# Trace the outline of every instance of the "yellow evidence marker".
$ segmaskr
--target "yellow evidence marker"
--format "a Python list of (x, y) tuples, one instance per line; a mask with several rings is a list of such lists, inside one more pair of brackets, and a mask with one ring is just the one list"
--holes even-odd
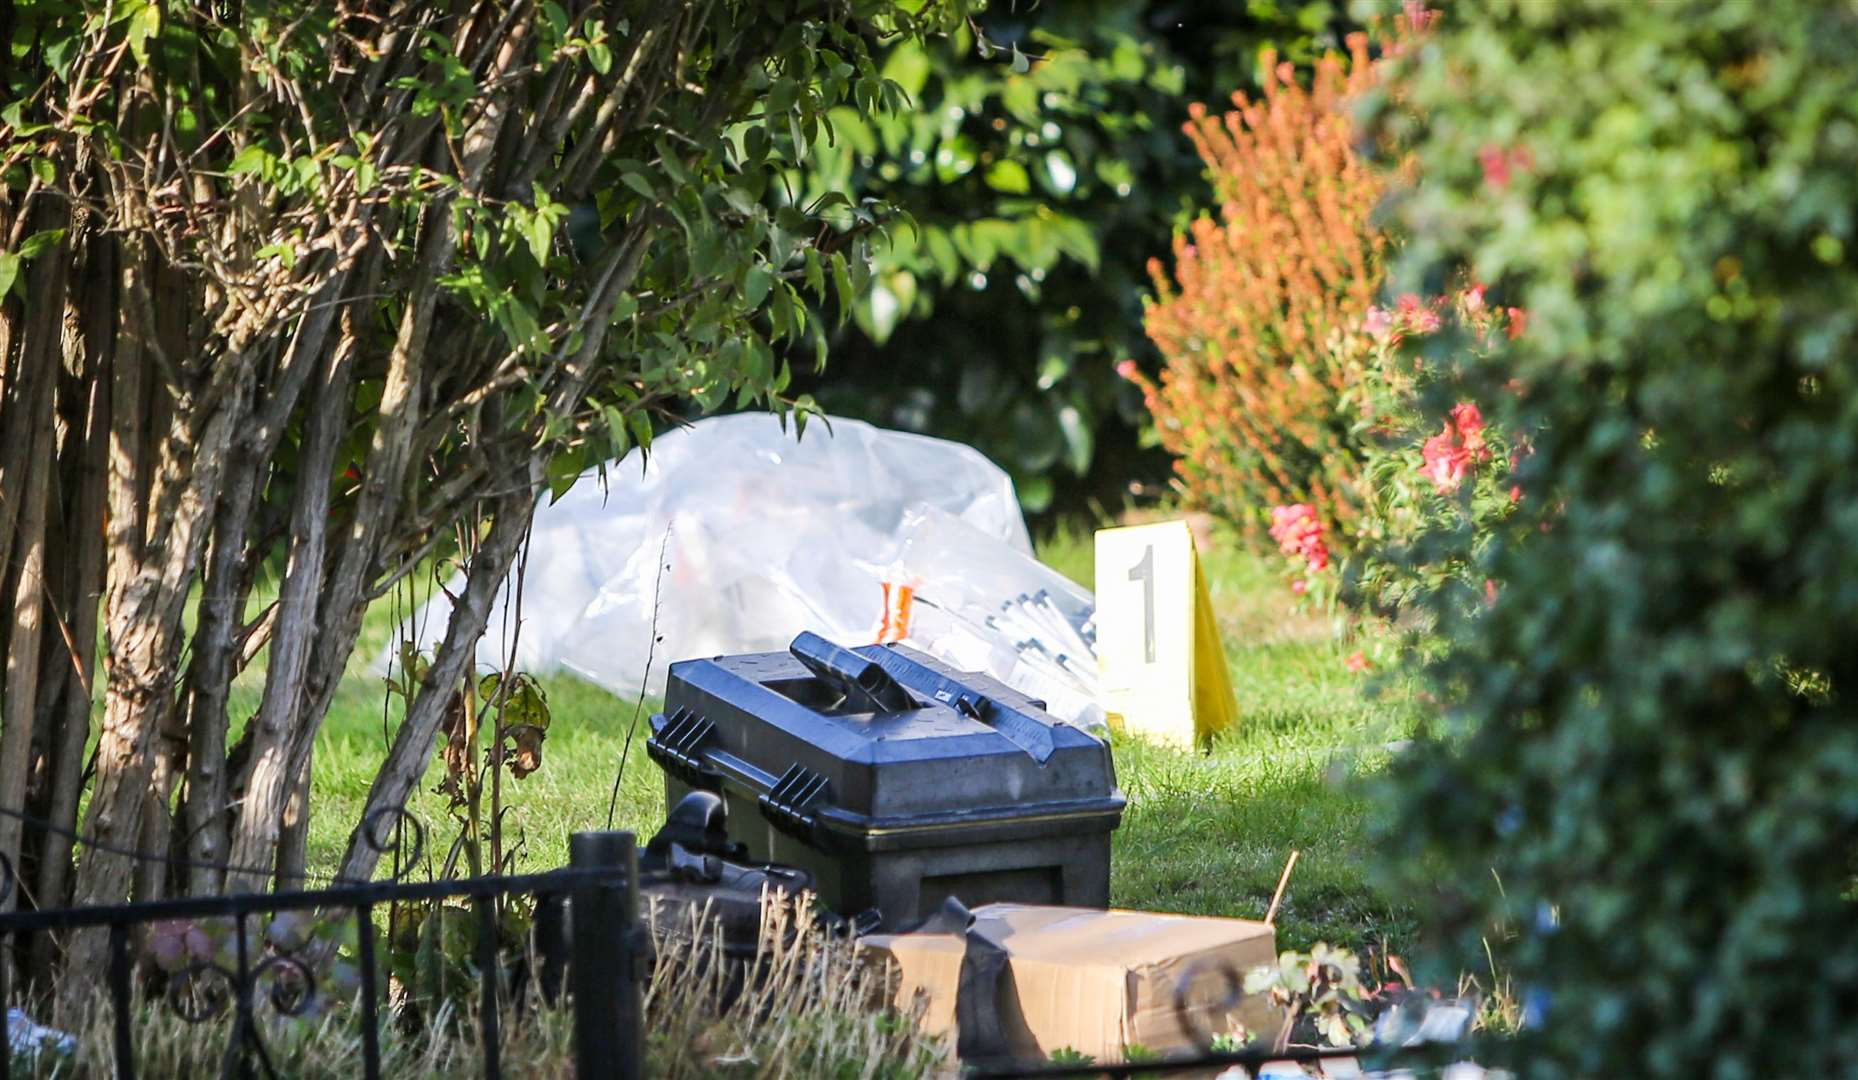
[(1205, 578), (1200, 568), (1189, 526), (1182, 520), (1097, 531), (1095, 547), (1096, 641), (1104, 706), (1111, 728), (1182, 748), (1205, 746), (1217, 732), (1236, 725), (1238, 712)]

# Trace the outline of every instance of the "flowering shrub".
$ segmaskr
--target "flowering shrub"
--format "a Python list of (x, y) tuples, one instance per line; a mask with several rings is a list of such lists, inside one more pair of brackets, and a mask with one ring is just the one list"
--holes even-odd
[[(1385, 463), (1437, 522), (1406, 545), (1415, 570), (1450, 571), (1472, 594), (1441, 588), (1424, 603), (1440, 642), (1423, 675), (1437, 705), (1395, 762), (1376, 849), (1431, 901), (1416, 909), (1446, 971), (1484, 966), (1492, 920), (1512, 928), (1495, 946), (1532, 1019), (1516, 1037), (1480, 1047), (1480, 1062), (1531, 1077), (1849, 1077), (1858, 1058), (1854, 861), (1858, 831), (1858, 586), (1858, 215), (1858, 22), (1849, 6), (1809, 0), (1461, 4), (1407, 79), (1393, 134), (1409, 124), (1423, 184), (1402, 195), (1393, 219), (1414, 230), (1398, 273), (1418, 284), (1476, 275), (1530, 314), (1487, 341), (1453, 324), (1403, 346), (1432, 437), (1460, 401), (1479, 405), (1489, 459), (1469, 462), (1457, 491), (1437, 493), (1418, 454)], [(1483, 538), (1463, 523), (1485, 513), (1508, 515)], [(1477, 348), (1503, 349), (1501, 364), (1479, 361)]]
[(1195, 104), (1185, 129), (1211, 174), (1219, 215), (1200, 217), (1175, 243), (1172, 275), (1158, 259), (1149, 264), (1156, 294), (1148, 304), (1144, 326), (1166, 361), (1153, 381), (1130, 365), (1121, 370), (1142, 388), (1162, 445), (1174, 455), (1179, 487), (1188, 502), (1214, 511), (1246, 529), (1256, 529), (1268, 508), (1295, 510), (1345, 551), (1368, 498), (1364, 486), (1363, 404), (1376, 344), (1367, 323), (1381, 284), (1387, 237), (1370, 219), (1386, 188), (1386, 177), (1359, 157), (1344, 103), (1373, 85), (1377, 75), (1365, 35), (1350, 36), (1348, 57), (1331, 54), (1317, 64), (1308, 90), (1267, 52), (1262, 97), (1233, 94), (1234, 110), (1218, 116)]
[[(1449, 586), (1462, 588), (1460, 603), (1487, 602), (1494, 584), (1485, 582), (1475, 556), (1496, 539), (1522, 494), (1512, 475), (1524, 444), (1490, 423), (1477, 400), (1453, 400), (1445, 384), (1463, 367), (1501, 370), (1507, 346), (1524, 322), (1518, 309), (1489, 305), (1485, 286), (1473, 285), (1460, 291), (1451, 303), (1424, 304), (1406, 295), (1393, 310), (1371, 312), (1377, 348), (1374, 414), (1381, 418), (1368, 439), (1366, 472), (1370, 497), (1364, 532), (1374, 542), (1362, 544), (1349, 569), (1357, 598), (1386, 615), (1401, 611), (1419, 596)], [(1449, 533), (1463, 540), (1452, 556), (1424, 539)]]

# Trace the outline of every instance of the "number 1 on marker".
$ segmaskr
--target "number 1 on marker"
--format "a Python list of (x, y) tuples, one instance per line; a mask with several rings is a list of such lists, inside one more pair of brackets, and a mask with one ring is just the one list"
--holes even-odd
[(1131, 582), (1140, 581), (1143, 586), (1144, 635), (1144, 663), (1154, 664), (1157, 658), (1155, 624), (1155, 610), (1154, 547), (1152, 543), (1145, 546), (1143, 558), (1129, 572), (1128, 578)]

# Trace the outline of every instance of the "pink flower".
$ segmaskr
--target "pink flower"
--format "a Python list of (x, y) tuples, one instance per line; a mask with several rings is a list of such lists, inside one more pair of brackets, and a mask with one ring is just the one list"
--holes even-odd
[(1272, 508), (1272, 523), (1267, 531), (1286, 556), (1304, 561), (1310, 571), (1320, 571), (1328, 567), (1329, 555), (1323, 536), (1324, 526), (1312, 506), (1305, 504), (1287, 505)]
[(1484, 586), (1485, 603), (1487, 607), (1494, 606), (1496, 602), (1498, 594), (1498, 590), (1495, 582), (1490, 579), (1486, 579)]
[(1346, 658), (1344, 662), (1346, 669), (1352, 673), (1360, 673), (1369, 670), (1372, 666), (1371, 662), (1362, 651), (1358, 650)]
[(1515, 340), (1523, 336), (1527, 326), (1528, 314), (1524, 309), (1512, 306), (1506, 309), (1508, 323), (1507, 328), (1509, 339)]
[(1306, 593), (1309, 587), (1309, 582), (1303, 578), (1298, 578), (1291, 583), (1290, 588), (1294, 595), (1302, 595)]
[(1403, 11), (1412, 33), (1424, 33), (1442, 17), (1443, 12), (1427, 8), (1423, 0), (1404, 0)]
[(1451, 413), (1451, 420), (1465, 448), (1473, 453), (1477, 461), (1488, 460), (1490, 453), (1481, 434), (1486, 426), (1476, 403), (1464, 402), (1454, 407)]
[(1364, 332), (1376, 338), (1384, 338), (1394, 329), (1395, 323), (1393, 313), (1379, 306), (1371, 306), (1365, 316), (1362, 327)]
[(1437, 492), (1445, 494), (1456, 490), (1474, 462), (1488, 459), (1490, 455), (1482, 434), (1486, 425), (1478, 406), (1472, 402), (1462, 402), (1451, 410), (1450, 419), (1442, 425), (1441, 432), (1426, 441), (1422, 447), (1422, 475), (1431, 480)]
[(1467, 312), (1474, 314), (1484, 312), (1486, 305), (1485, 295), (1487, 287), (1483, 284), (1476, 283), (1461, 294), (1460, 301)]
[(1129, 381), (1134, 381), (1138, 373), (1137, 364), (1131, 359), (1125, 359), (1118, 362), (1115, 366), (1115, 370), (1118, 376)]
[(1427, 440), (1422, 448), (1422, 475), (1431, 480), (1437, 492), (1443, 494), (1455, 491), (1464, 479), (1470, 465), (1471, 453), (1459, 440), (1451, 425), (1443, 424), (1441, 433)]
[(1478, 151), (1478, 159), (1487, 185), (1497, 190), (1505, 189), (1510, 182), (1511, 174), (1508, 156), (1501, 147), (1494, 144), (1488, 144)]
[(1512, 505), (1521, 501), (1523, 495), (1523, 491), (1519, 485), (1512, 485), (1509, 491), (1509, 497)]
[(1532, 153), (1525, 147), (1505, 148), (1496, 144), (1487, 144), (1478, 151), (1478, 160), (1487, 185), (1499, 191), (1507, 187), (1515, 173), (1528, 171), (1534, 164)]
[(1319, 538), (1322, 526), (1311, 506), (1307, 504), (1295, 504), (1288, 506), (1280, 506), (1272, 508), (1272, 523), (1268, 531), (1270, 536), (1277, 541), (1282, 551), (1288, 555), (1298, 555), (1311, 538)]
[(1398, 297), (1396, 309), (1403, 328), (1418, 334), (1425, 334), (1438, 330), (1441, 324), (1441, 320), (1436, 310), (1425, 304), (1416, 294), (1408, 293)]
[(1451, 420), (1467, 446), (1474, 449), (1482, 446), (1481, 433), (1485, 425), (1478, 406), (1472, 402), (1462, 402), (1451, 410)]

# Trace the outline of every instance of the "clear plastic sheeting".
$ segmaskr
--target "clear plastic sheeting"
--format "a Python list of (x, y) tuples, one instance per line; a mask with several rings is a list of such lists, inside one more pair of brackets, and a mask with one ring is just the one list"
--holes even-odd
[[(890, 639), (906, 642), (969, 670), (982, 670), (1049, 704), (1054, 715), (1085, 725), (1100, 722), (1089, 636), (1093, 597), (1034, 559), (1010, 478), (971, 447), (843, 419), (814, 420), (799, 441), (770, 414), (740, 414), (707, 419), (657, 437), (642, 471), (634, 458), (608, 469), (606, 485), (591, 472), (535, 518), (517, 625), (512, 582), (500, 596), (476, 655), (480, 669), (501, 669), (513, 635), (516, 668), (538, 674), (563, 668), (620, 694), (662, 693), (667, 663), (693, 657), (781, 650), (803, 629), (849, 646)], [(428, 652), (443, 638), (450, 602), (441, 592), (400, 631)]]

